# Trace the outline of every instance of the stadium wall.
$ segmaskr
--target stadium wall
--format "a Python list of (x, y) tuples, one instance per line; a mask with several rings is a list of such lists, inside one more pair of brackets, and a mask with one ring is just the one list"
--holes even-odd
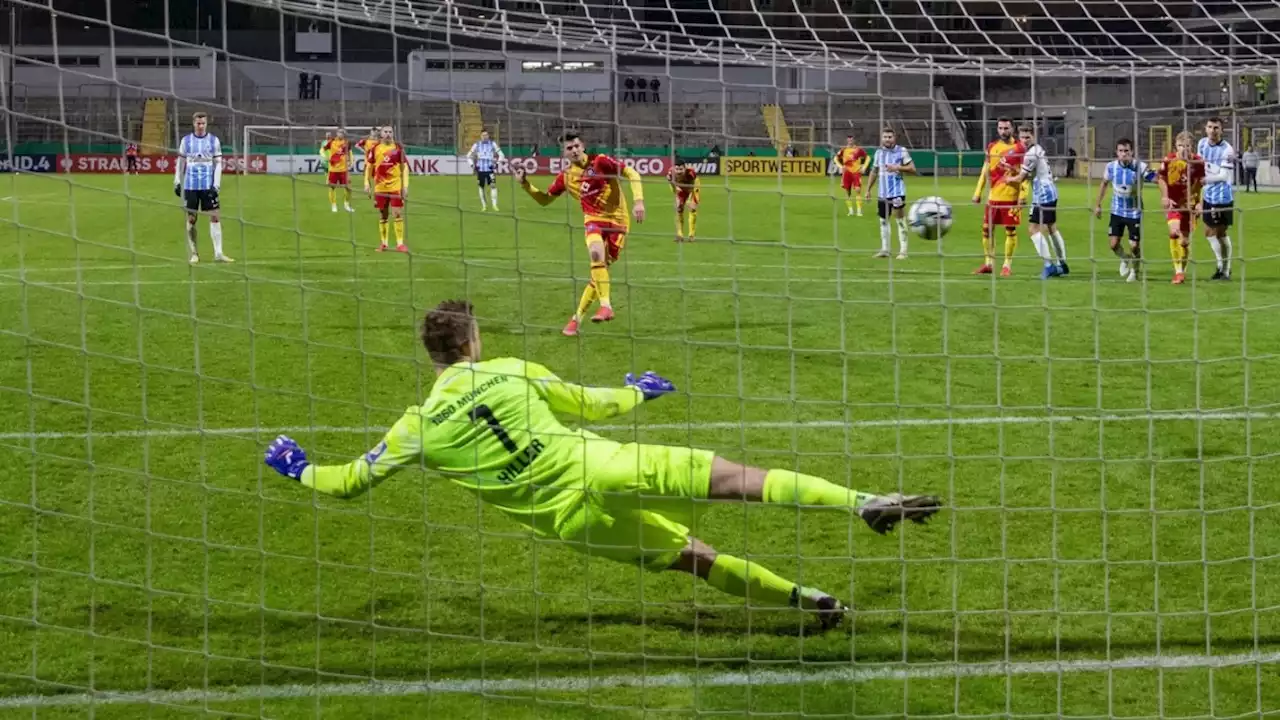
[(175, 95), (192, 99), (211, 99), (217, 97), (217, 56), (214, 50), (167, 48), (118, 48), (113, 56), (111, 48), (68, 46), (19, 46), (14, 49), (14, 94), (20, 97), (100, 97), (128, 96), (143, 97), (156, 94)]
[(318, 99), (340, 101), (377, 101), (394, 99), (395, 87), (408, 87), (409, 79), (407, 66), (403, 64), (373, 63), (300, 62), (283, 65), (279, 63), (252, 61), (232, 61), (231, 66), (233, 71), (234, 97), (241, 99), (272, 100), (297, 99), (300, 73), (320, 74), (322, 78)]

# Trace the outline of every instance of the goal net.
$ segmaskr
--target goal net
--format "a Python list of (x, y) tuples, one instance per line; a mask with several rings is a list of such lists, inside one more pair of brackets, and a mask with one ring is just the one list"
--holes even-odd
[[(241, 717), (574, 717), (587, 714), (754, 717), (1256, 717), (1279, 712), (1280, 496), (1275, 488), (1280, 377), (1272, 191), (1280, 3), (835, 2), (828, 0), (607, 1), (286, 0), (95, 7), (15, 0), (3, 59), (6, 156), (0, 234), (0, 423), (0, 717), (186, 715)], [(584, 386), (619, 386), (625, 373), (661, 372), (678, 390), (618, 418), (570, 421), (610, 440), (675, 448), (636, 456), (635, 484), (696, 485), (686, 447), (773, 471), (765, 500), (651, 504), (645, 547), (664, 558), (676, 521), (721, 554), (774, 574), (719, 561), (705, 579), (617, 562), (618, 544), (587, 536), (588, 555), (546, 532), (539, 536), (417, 461), (370, 492), (345, 501), (299, 487), (262, 464), (267, 443), (286, 433), (319, 465), (383, 459), (382, 435), (430, 394), (438, 376), (420, 341), (423, 313), (447, 298), (473, 302), (487, 358), (522, 357)], [(542, 192), (570, 165), (560, 154), (565, 131), (637, 172), (647, 211), (608, 270), (614, 319), (561, 334), (587, 288), (605, 290), (572, 196), (541, 206), (513, 180), (519, 170)], [(1122, 140), (1154, 172), (1185, 130), (1199, 143), (1213, 118), (1234, 150), (1233, 197), (1195, 220), (1183, 269), (1156, 179), (1134, 164), (1132, 184), (1107, 168)], [(1001, 117), (1031, 127), (1053, 174), (1064, 254), (1029, 238), (1030, 201), (984, 243), (985, 185), (1017, 169), (988, 156)], [(408, 191), (388, 183), (341, 215), (317, 178), (326, 131), (343, 127), (352, 142), (389, 123), (408, 168)], [(201, 111), (224, 148), (218, 214), (228, 264), (189, 264), (181, 210), (194, 201), (198, 246), (210, 246), (209, 198), (174, 198), (175, 153)], [(776, 488), (789, 471), (870, 493), (937, 494), (945, 506), (931, 522), (877, 535), (850, 509), (806, 508)], [(821, 589), (852, 607), (837, 630), (776, 600), (789, 587)], [(955, 219), (943, 240), (918, 237), (897, 214), (935, 195)], [(890, 129), (916, 170), (899, 178), (888, 150), (872, 168), (842, 165), (847, 141), (874, 155)], [(466, 415), (484, 437), (520, 450), (528, 428), (505, 428), (487, 405)], [(485, 131), (503, 151), (492, 186), (466, 155)], [(681, 202), (665, 176), (679, 162), (697, 169), (699, 191)], [(638, 516), (601, 493), (623, 533)], [(518, 479), (534, 456), (527, 453), (493, 471)], [(1209, 214), (1230, 225), (1211, 243), (1202, 227)], [(407, 253), (376, 253), (402, 233)]]

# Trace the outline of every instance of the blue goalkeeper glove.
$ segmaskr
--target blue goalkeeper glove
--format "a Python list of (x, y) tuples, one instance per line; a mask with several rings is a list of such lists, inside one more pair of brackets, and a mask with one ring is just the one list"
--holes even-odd
[(284, 435), (279, 435), (267, 448), (264, 455), (264, 463), (284, 476), (294, 480), (299, 480), (303, 471), (310, 464), (303, 449), (292, 439)]
[(651, 371), (647, 371), (638, 377), (631, 373), (627, 374), (624, 379), (625, 386), (634, 387), (641, 391), (645, 400), (651, 400), (675, 391), (675, 386), (671, 381)]

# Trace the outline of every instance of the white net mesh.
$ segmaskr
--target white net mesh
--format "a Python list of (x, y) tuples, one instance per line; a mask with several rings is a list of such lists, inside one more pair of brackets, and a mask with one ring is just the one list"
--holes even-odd
[[(10, 2), (4, 62), (7, 158), (0, 243), (0, 541), (0, 717), (274, 716), (582, 717), (589, 714), (754, 717), (1256, 717), (1280, 712), (1277, 490), (1266, 479), (1275, 466), (1280, 353), (1270, 197), (1280, 2), (932, 2), (799, 0), (402, 2), (38, 3)], [(730, 503), (704, 509), (694, 531), (717, 549), (844, 598), (854, 609), (844, 629), (818, 634), (811, 618), (720, 592), (697, 579), (593, 559), (527, 533), (440, 476), (411, 469), (355, 502), (316, 497), (261, 467), (262, 447), (279, 432), (294, 435), (318, 462), (343, 462), (366, 451), (436, 380), (413, 329), (425, 310), (452, 296), (476, 303), (488, 355), (526, 357), (586, 385), (615, 385), (624, 371), (661, 370), (680, 393), (592, 428), (616, 440), (703, 448), (752, 465), (811, 473), (865, 491), (938, 493), (947, 505), (935, 523), (879, 538), (852, 514)], [(1123, 283), (1093, 205), (1117, 139), (1132, 138), (1138, 157), (1156, 166), (1178, 134), (1218, 115), (1238, 150), (1255, 152), (1259, 194), (1236, 194), (1233, 281), (1211, 282), (1215, 257), (1197, 229), (1186, 284), (1174, 287), (1160, 198), (1148, 188), (1143, 271)], [(536, 206), (508, 177), (521, 168), (543, 189), (562, 166), (557, 139), (566, 128), (645, 175), (648, 215), (611, 271), (617, 319), (568, 340), (559, 331), (591, 276), (576, 205)], [(1073, 272), (1043, 284), (1027, 243), (1008, 246), (1013, 277), (970, 276), (983, 254), (972, 190), (1000, 116), (1034, 124), (1060, 182), (1059, 220)], [(901, 259), (882, 259), (876, 199), (859, 206), (830, 159), (848, 135), (872, 151), (886, 125), (912, 153), (921, 176), (907, 178), (907, 201), (937, 194), (952, 204), (956, 225), (939, 244), (908, 237)], [(386, 124), (404, 146), (413, 178), (404, 216), (408, 255), (378, 255), (378, 217), (360, 193), (363, 163), (356, 153), (349, 215), (317, 151), (328, 129), (343, 127), (352, 141)], [(219, 199), (228, 266), (209, 263), (207, 221), (197, 223), (205, 262), (189, 266), (172, 189), (175, 150), (195, 111), (207, 112), (229, 160)], [(703, 175), (695, 244), (675, 244), (671, 191), (661, 177), (678, 157)], [(465, 157), (483, 128), (504, 151), (493, 196)]]

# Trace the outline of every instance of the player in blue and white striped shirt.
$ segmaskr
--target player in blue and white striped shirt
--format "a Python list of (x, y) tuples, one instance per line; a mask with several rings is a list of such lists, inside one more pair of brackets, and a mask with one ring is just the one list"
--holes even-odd
[[(1102, 203), (1107, 187), (1112, 186), (1112, 199), (1109, 232), (1110, 247), (1120, 260), (1120, 275), (1130, 282), (1137, 280), (1137, 271), (1141, 258), (1142, 184), (1156, 181), (1156, 171), (1134, 157), (1132, 140), (1122, 138), (1116, 142), (1116, 159), (1107, 164), (1095, 209), (1095, 215), (1100, 218), (1102, 214)], [(1129, 253), (1122, 247), (1121, 240), (1127, 228), (1130, 244)]]
[(494, 180), (494, 175), (497, 170), (498, 163), (505, 159), (503, 154), (497, 143), (492, 140), (488, 131), (484, 130), (481, 134), (480, 140), (472, 145), (467, 157), (473, 168), (478, 180), (478, 190), (483, 212), (486, 208), (485, 187), (488, 186), (492, 209), (498, 212), (498, 193)]
[(878, 198), (878, 213), (880, 228), (881, 249), (874, 257), (889, 257), (890, 234), (889, 217), (894, 216), (898, 227), (900, 252), (897, 259), (903, 260), (907, 258), (907, 244), (908, 234), (904, 208), (906, 195), (904, 175), (917, 173), (911, 156), (905, 148), (897, 144), (895, 130), (885, 127), (881, 134), (881, 146), (877, 148), (872, 159), (870, 179), (864, 196), (868, 201), (872, 191), (879, 183)]
[(1212, 279), (1229, 280), (1232, 246), (1228, 233), (1233, 221), (1234, 181), (1236, 151), (1223, 136), (1223, 124), (1220, 118), (1212, 117), (1205, 124), (1205, 137), (1199, 140), (1197, 152), (1205, 162), (1205, 174), (1201, 196), (1201, 204), (1196, 210), (1202, 214), (1205, 225), (1205, 235), (1217, 260), (1217, 269)]
[(219, 262), (234, 262), (222, 252), (222, 232), (219, 213), (219, 194), (223, 164), (221, 144), (217, 136), (208, 132), (208, 116), (200, 111), (192, 116), (193, 132), (185, 136), (180, 142), (175, 170), (174, 187), (175, 195), (183, 199), (187, 211), (186, 226), (186, 237), (190, 253), (190, 263), (194, 264), (200, 262), (196, 242), (196, 224), (199, 213), (208, 213), (210, 220), (209, 231), (214, 250), (214, 261)]
[(1020, 141), (1026, 149), (1023, 155), (1023, 164), (1018, 173), (1007, 181), (1012, 185), (1017, 185), (1030, 178), (1032, 185), (1031, 193), (1032, 205), (1029, 221), (1029, 229), (1033, 243), (1044, 264), (1042, 279), (1070, 274), (1066, 261), (1065, 243), (1056, 225), (1056, 210), (1059, 197), (1054, 176), (1044, 148), (1037, 144), (1033, 126), (1021, 125), (1018, 129)]

